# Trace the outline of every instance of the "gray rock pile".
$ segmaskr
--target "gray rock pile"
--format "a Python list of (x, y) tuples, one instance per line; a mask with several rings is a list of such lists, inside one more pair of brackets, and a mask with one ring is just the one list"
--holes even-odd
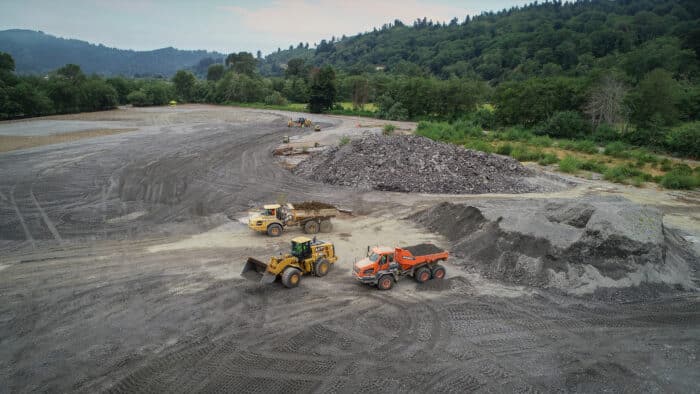
[(620, 198), (591, 198), (584, 201), (557, 200), (553, 201), (539, 200), (488, 202), (479, 207), (457, 204), (443, 203), (413, 215), (412, 219), (445, 236), (452, 242), (453, 262), (462, 265), (487, 277), (519, 284), (558, 289), (571, 294), (589, 294), (613, 288), (634, 290), (646, 285), (661, 285), (673, 289), (697, 289), (699, 284), (695, 276), (700, 266), (700, 261), (684, 239), (663, 225), (661, 212), (655, 209), (641, 206)]
[(437, 142), (424, 137), (409, 135), (386, 136), (380, 135), (369, 135), (345, 145), (314, 154), (295, 168), (293, 173), (317, 181), (337, 185), (350, 186), (365, 190), (457, 194), (502, 193), (522, 193), (543, 191), (535, 182), (529, 182), (527, 178), (535, 175), (513, 158), (465, 149), (456, 145)]

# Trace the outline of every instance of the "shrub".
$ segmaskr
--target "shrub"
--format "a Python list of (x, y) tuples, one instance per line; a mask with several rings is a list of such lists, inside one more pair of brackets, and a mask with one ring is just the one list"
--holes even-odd
[(339, 140), (339, 146), (343, 146), (349, 143), (350, 142), (350, 138), (347, 136), (341, 136)]
[(645, 181), (649, 181), (654, 178), (649, 174), (645, 173), (626, 164), (621, 165), (610, 168), (604, 172), (604, 179), (614, 182), (619, 183), (624, 183), (626, 179), (634, 177), (639, 177)]
[(143, 89), (139, 89), (128, 94), (127, 97), (127, 101), (136, 107), (152, 105), (146, 93)]
[(641, 165), (648, 163), (657, 163), (660, 159), (655, 155), (651, 153), (644, 149), (636, 149), (629, 152), (629, 157), (637, 160), (637, 162)]
[(513, 149), (513, 146), (507, 143), (497, 147), (496, 151), (498, 154), (505, 155), (510, 155)]
[(274, 90), (271, 94), (267, 95), (264, 99), (264, 103), (268, 105), (273, 105), (282, 106), (287, 105), (287, 101), (279, 92), (275, 91)]
[(478, 125), (484, 129), (490, 130), (494, 128), (495, 124), (495, 113), (492, 109), (482, 106), (474, 112), (472, 117), (477, 125)]
[(578, 112), (572, 111), (561, 111), (555, 113), (548, 119), (543, 128), (543, 132), (552, 137), (567, 138), (579, 138), (585, 135), (589, 131), (589, 127), (586, 121)]
[(673, 129), (666, 134), (664, 144), (666, 148), (675, 153), (696, 158), (700, 158), (700, 121), (696, 122), (688, 123)]
[(386, 124), (383, 126), (382, 133), (384, 135), (390, 135), (394, 134), (395, 130), (396, 130), (396, 126), (392, 124)]
[(603, 174), (607, 171), (608, 167), (603, 163), (597, 161), (591, 160), (586, 160), (581, 163), (581, 169), (584, 170)]
[(527, 147), (522, 145), (518, 145), (511, 151), (510, 156), (514, 158), (519, 161), (537, 161), (543, 156), (543, 152), (541, 150), (537, 150), (531, 151)]
[(692, 189), (700, 186), (700, 174), (694, 175), (690, 172), (675, 167), (674, 169), (662, 176), (660, 182), (663, 187), (670, 189)]
[(450, 124), (445, 122), (432, 122), (420, 121), (416, 130), (416, 134), (427, 137), (434, 140), (454, 142), (462, 143), (466, 137), (483, 137), (483, 133), (480, 128), (470, 123), (464, 122), (458, 122), (454, 124)]
[(498, 138), (509, 141), (516, 141), (527, 142), (531, 140), (534, 136), (530, 131), (514, 127), (512, 127), (503, 132), (498, 134)]
[(593, 142), (588, 140), (581, 140), (577, 141), (569, 140), (562, 140), (557, 142), (557, 146), (563, 149), (582, 152), (591, 154), (598, 153), (598, 149), (597, 145)]
[(557, 163), (559, 161), (557, 156), (555, 154), (551, 153), (545, 153), (539, 158), (538, 163), (541, 165), (549, 165)]
[(617, 141), (606, 145), (604, 150), (604, 154), (610, 156), (621, 158), (629, 158), (630, 156), (629, 151), (628, 153), (629, 147), (622, 142)]
[(559, 167), (560, 171), (568, 173), (575, 173), (579, 169), (580, 169), (582, 164), (580, 160), (575, 157), (570, 155), (566, 155), (559, 163)]
[(596, 128), (592, 134), (592, 139), (597, 142), (602, 143), (619, 140), (620, 134), (611, 126), (607, 124), (601, 124)]
[(549, 147), (553, 145), (553, 140), (548, 136), (535, 136), (528, 142), (533, 145), (541, 147)]
[(474, 140), (469, 140), (464, 144), (465, 148), (484, 152), (488, 153), (492, 153), (493, 152), (493, 148), (488, 142), (481, 140), (476, 139)]

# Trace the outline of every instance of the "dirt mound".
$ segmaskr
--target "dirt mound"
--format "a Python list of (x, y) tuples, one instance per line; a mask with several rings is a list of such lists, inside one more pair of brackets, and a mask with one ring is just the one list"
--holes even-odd
[(411, 252), (415, 256), (423, 255), (434, 254), (442, 252), (443, 250), (432, 244), (423, 243), (421, 244), (410, 246), (403, 248)]
[(336, 185), (351, 186), (364, 190), (376, 190), (406, 192), (461, 194), (500, 193), (521, 193), (542, 191), (542, 186), (527, 180), (535, 174), (512, 158), (465, 149), (456, 145), (437, 142), (424, 137), (409, 135), (384, 136), (380, 135), (368, 135), (361, 139), (355, 140), (343, 146), (326, 150), (313, 155), (301, 163), (292, 171), (296, 174), (313, 180)]
[(295, 209), (310, 210), (328, 209), (335, 208), (333, 205), (321, 202), (315, 201), (305, 201), (307, 202), (292, 203), (292, 204)]
[(571, 294), (590, 294), (608, 288), (631, 288), (646, 284), (662, 284), (673, 288), (698, 289), (698, 283), (692, 274), (700, 267), (700, 262), (685, 240), (663, 225), (661, 213), (656, 209), (639, 206), (623, 199), (592, 199), (584, 202), (560, 201), (554, 203), (542, 200), (512, 201), (480, 208), (466, 205), (443, 203), (413, 215), (412, 219), (445, 236), (453, 243), (452, 253), (455, 261), (488, 277), (520, 284), (559, 289)]

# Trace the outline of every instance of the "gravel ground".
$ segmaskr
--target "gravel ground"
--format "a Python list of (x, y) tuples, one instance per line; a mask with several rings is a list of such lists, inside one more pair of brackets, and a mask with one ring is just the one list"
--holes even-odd
[[(460, 268), (469, 263), (457, 256), (447, 261), (448, 279), (422, 286), (407, 278), (386, 293), (355, 282), (349, 272), (354, 260), (363, 257), (367, 245), (403, 246), (429, 243), (448, 248), (448, 239), (399, 218), (444, 201), (481, 199), (478, 206), (488, 225), (500, 217), (505, 232), (523, 231), (507, 212), (552, 202), (532, 200), (532, 195), (487, 196), (427, 195), (358, 190), (311, 181), (278, 167), (269, 154), (288, 133), (325, 134), (286, 128), (287, 113), (196, 105), (79, 114), (40, 120), (118, 122), (137, 131), (38, 147), (0, 154), (0, 392), (378, 392), (513, 392), (577, 391), (582, 392), (695, 392), (700, 382), (700, 301), (697, 292), (648, 290), (647, 299), (621, 302), (614, 291), (605, 298), (585, 298), (492, 280)], [(226, 213), (245, 216), (247, 209), (275, 200), (281, 193), (293, 201), (316, 200), (351, 209), (358, 216), (334, 220), (334, 231), (322, 236), (335, 244), (341, 260), (325, 278), (304, 277), (299, 288), (287, 289), (278, 284), (262, 287), (238, 276), (248, 256), (264, 259), (288, 248), (290, 239), (303, 233), (294, 228), (275, 239), (252, 233), (241, 222), (228, 220)], [(631, 189), (630, 195), (686, 218), (693, 224), (698, 203), (687, 194)], [(577, 231), (584, 219), (553, 208), (550, 225)], [(586, 194), (606, 193), (596, 184), (559, 193), (581, 201)], [(659, 233), (641, 227), (637, 239), (655, 240)], [(332, 131), (340, 118), (318, 117)], [(341, 132), (362, 132), (362, 128), (347, 128)], [(622, 186), (614, 186), (609, 193), (620, 193)]]

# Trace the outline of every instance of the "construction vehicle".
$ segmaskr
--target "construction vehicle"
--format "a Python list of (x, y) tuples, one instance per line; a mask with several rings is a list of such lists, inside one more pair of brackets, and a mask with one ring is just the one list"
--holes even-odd
[(289, 119), (288, 123), (288, 127), (311, 127), (313, 123), (311, 120), (312, 119), (300, 117), (295, 122), (293, 119)]
[(249, 219), (248, 227), (253, 230), (259, 232), (275, 237), (280, 236), (285, 228), (292, 226), (299, 225), (306, 234), (315, 234), (319, 232), (330, 232), (332, 228), (331, 218), (335, 217), (338, 212), (336, 208), (328, 204), (316, 202), (306, 202), (293, 204), (288, 203), (284, 206), (279, 204), (271, 204), (263, 206), (263, 211)]
[(294, 238), (291, 242), (291, 253), (278, 256), (272, 256), (268, 264), (251, 257), (247, 261), (241, 274), (245, 279), (258, 280), (264, 284), (271, 284), (279, 277), (283, 285), (289, 289), (298, 286), (302, 275), (312, 274), (319, 277), (325, 276), (337, 259), (334, 248), (332, 243), (301, 236)]
[(374, 285), (381, 290), (388, 290), (403, 276), (412, 276), (418, 283), (424, 283), (432, 279), (441, 280), (446, 276), (446, 268), (439, 264), (448, 259), (449, 253), (431, 244), (421, 244), (402, 248), (380, 247), (368, 248), (367, 256), (353, 265), (353, 276), (362, 283)]

